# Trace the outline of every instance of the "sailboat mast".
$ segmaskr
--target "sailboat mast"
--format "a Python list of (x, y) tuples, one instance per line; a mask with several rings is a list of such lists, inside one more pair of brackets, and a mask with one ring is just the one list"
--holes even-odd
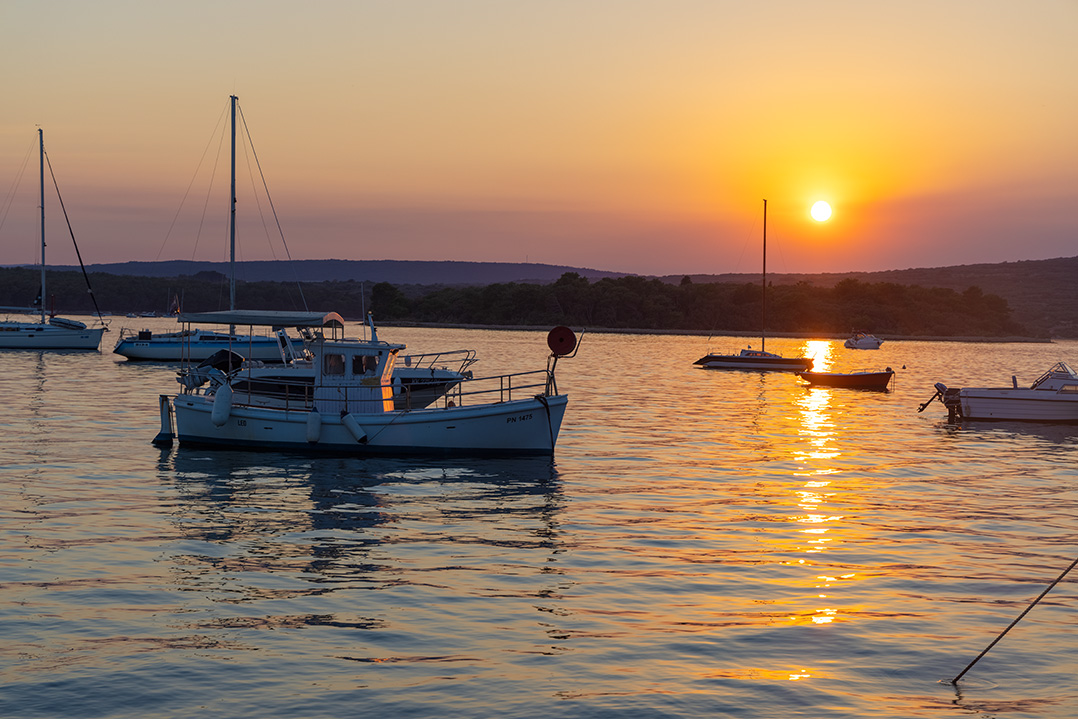
[(41, 323), (45, 324), (46, 282), (45, 259), (45, 215), (44, 172), (45, 166), (43, 136), (43, 129), (39, 127), (39, 160), (40, 168), (39, 187), (40, 209), (41, 253), (40, 302), (40, 313)]
[(765, 343), (766, 339), (767, 301), (766, 300), (767, 289), (766, 282), (766, 233), (767, 211), (767, 200), (763, 199), (764, 210), (763, 219), (763, 251), (762, 274), (762, 323), (761, 330), (762, 334), (761, 341), (761, 351), (766, 351)]
[(231, 179), (230, 202), (230, 310), (235, 311), (235, 238), (236, 216), (236, 110), (237, 96), (231, 94)]

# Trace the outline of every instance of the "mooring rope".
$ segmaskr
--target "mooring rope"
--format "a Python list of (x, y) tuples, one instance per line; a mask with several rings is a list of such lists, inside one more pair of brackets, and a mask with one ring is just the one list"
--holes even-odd
[(1078, 564), (1078, 559), (1074, 560), (1034, 601), (1005, 629), (960, 673), (950, 681), (954, 685), (997, 643), (1054, 587)]

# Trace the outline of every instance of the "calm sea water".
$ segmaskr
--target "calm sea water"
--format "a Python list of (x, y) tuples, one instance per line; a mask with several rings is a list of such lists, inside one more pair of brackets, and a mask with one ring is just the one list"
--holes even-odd
[[(1078, 427), (1008, 424), (947, 426), (941, 404), (917, 413), (935, 383), (1008, 385), (1012, 374), (1026, 385), (1058, 359), (1078, 363), (1078, 343), (1031, 344), (885, 343), (879, 352), (845, 351), (839, 342), (768, 341), (768, 348), (789, 354), (803, 348), (840, 370), (889, 365), (899, 373), (889, 394), (806, 388), (792, 375), (698, 370), (690, 363), (709, 349), (704, 338), (586, 334), (577, 357), (559, 363), (559, 385), (571, 401), (554, 460), (324, 459), (281, 454), (153, 448), (158, 394), (175, 390), (174, 367), (122, 363), (107, 336), (101, 354), (5, 352), (0, 361), (0, 717), (228, 717), (252, 719), (318, 717), (1073, 717), (1078, 715), (1078, 575), (1060, 584), (955, 687), (948, 683), (1078, 555)], [(475, 347), (488, 373), (540, 368), (545, 360), (545, 333), (383, 328), (381, 335), (417, 351)], [(719, 337), (710, 349), (735, 351), (745, 340)]]

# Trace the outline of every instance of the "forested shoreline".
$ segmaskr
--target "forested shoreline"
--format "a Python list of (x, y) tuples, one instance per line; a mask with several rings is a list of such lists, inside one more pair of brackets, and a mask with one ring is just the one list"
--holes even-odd
[[(678, 285), (636, 276), (590, 280), (570, 271), (551, 284), (515, 283), (446, 287), (346, 281), (294, 283), (274, 282), (237, 282), (237, 306), (250, 309), (285, 310), (305, 309), (338, 312), (348, 319), (359, 320), (370, 310), (378, 322), (395, 322), (544, 327), (559, 325), (615, 329), (745, 333), (761, 331), (764, 319), (763, 290), (758, 283), (695, 283), (687, 276)], [(872, 283), (849, 279), (825, 288), (806, 283), (768, 286), (765, 323), (768, 331), (806, 335), (841, 335), (857, 329), (891, 336), (958, 337), (1005, 337), (1032, 336), (1026, 328), (1014, 320), (1008, 302), (973, 285), (964, 291), (881, 282)], [(90, 279), (100, 310), (116, 314), (169, 311), (175, 297), (188, 312), (228, 309), (228, 279), (213, 271), (190, 276), (159, 278), (90, 273)], [(79, 272), (49, 272), (47, 306), (61, 313), (93, 313), (94, 303)], [(0, 268), (0, 305), (28, 307), (38, 295), (39, 272), (24, 268)]]

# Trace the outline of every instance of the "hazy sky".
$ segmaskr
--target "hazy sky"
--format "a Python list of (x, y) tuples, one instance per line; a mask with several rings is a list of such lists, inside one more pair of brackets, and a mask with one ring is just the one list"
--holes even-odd
[[(568, 0), (292, 1), (0, 0), (0, 199), (0, 263), (31, 263), (38, 257), (36, 128), (40, 127), (85, 262), (227, 258), (227, 138), (221, 134), (229, 95), (237, 94), (292, 258), (540, 261), (646, 274), (759, 271), (762, 199), (768, 199), (768, 266), (776, 272), (867, 271), (1078, 255), (1078, 2), (1074, 0), (905, 0), (898, 2), (767, 0)], [(250, 150), (238, 150), (239, 258), (285, 257), (268, 204), (253, 194)], [(76, 261), (55, 199), (47, 197), (50, 264)], [(819, 198), (833, 204), (833, 219), (817, 224), (807, 213)]]

